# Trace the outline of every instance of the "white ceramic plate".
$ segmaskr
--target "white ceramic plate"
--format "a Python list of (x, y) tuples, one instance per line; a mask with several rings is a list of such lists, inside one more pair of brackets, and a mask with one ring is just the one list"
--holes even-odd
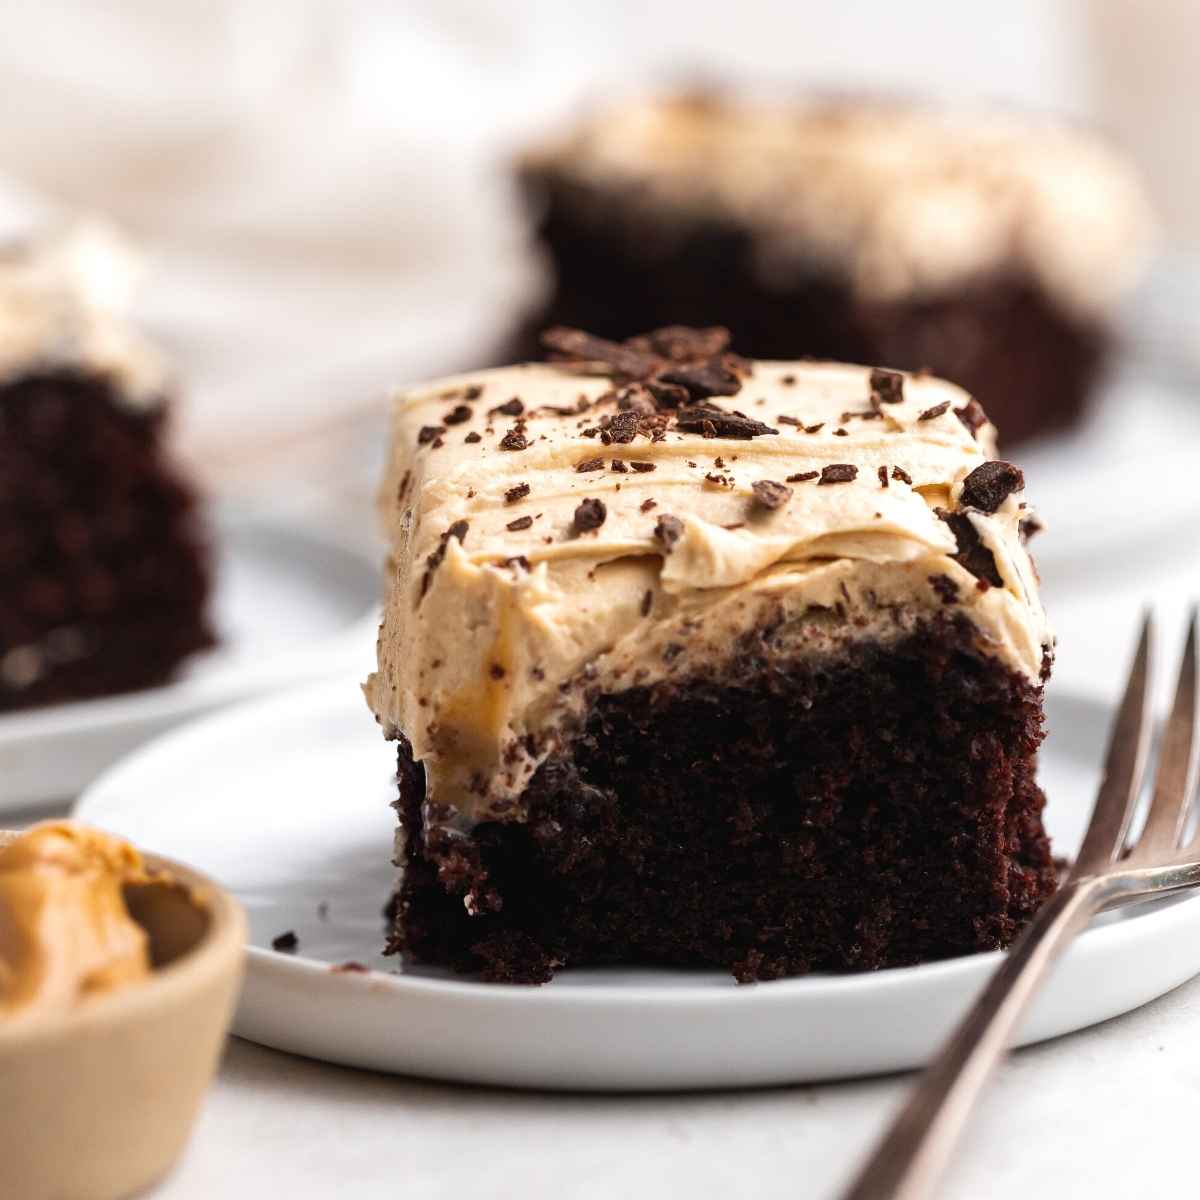
[[(240, 707), (174, 732), (107, 774), (79, 801), (78, 815), (158, 852), (189, 862), (231, 888), (248, 909), (251, 929), (247, 980), (234, 1027), (239, 1035), (279, 1049), (356, 1066), (487, 1084), (579, 1089), (669, 1089), (760, 1085), (833, 1078), (912, 1067), (926, 1060), (999, 960), (994, 954), (865, 975), (809, 977), (742, 987), (717, 972), (635, 968), (566, 971), (544, 988), (487, 985), (434, 970), (405, 970), (378, 953), (383, 937), (382, 907), (392, 885), (392, 747), (381, 739), (354, 682), (348, 680)], [(1023, 1044), (1066, 1033), (1135, 1008), (1200, 972), (1200, 900), (1159, 903), (1105, 921), (1081, 936), (1053, 977), (1022, 1032)], [(1077, 845), (1093, 797), (1106, 714), (1089, 702), (1057, 697), (1051, 704), (1052, 735), (1042, 764), (1051, 824), (1061, 852)], [(299, 956), (271, 952), (272, 938), (288, 929), (299, 934)], [(351, 973), (331, 969), (350, 960), (368, 965), (371, 972)]]
[(217, 562), (214, 619), (220, 641), (216, 648), (191, 658), (172, 684), (139, 692), (0, 716), (0, 813), (73, 798), (104, 769), (150, 738), (191, 717), (274, 688), (358, 669), (366, 672), (373, 657), (379, 588), (377, 559), (369, 547), (343, 543), (313, 527), (271, 516), (219, 511), (214, 520)]

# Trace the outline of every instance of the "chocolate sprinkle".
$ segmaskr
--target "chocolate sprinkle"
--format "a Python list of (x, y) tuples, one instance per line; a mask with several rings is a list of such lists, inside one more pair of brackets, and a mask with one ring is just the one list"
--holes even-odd
[(470, 420), (473, 414), (471, 408), (464, 404), (457, 406), (443, 416), (443, 423), (448, 426), (458, 425)]
[(778, 431), (739, 412), (728, 412), (713, 405), (698, 404), (681, 410), (676, 417), (676, 426), (680, 429), (691, 432), (698, 432), (707, 437), (721, 437), (740, 440), (749, 440), (757, 436), (777, 435)]
[(520, 430), (514, 427), (504, 435), (499, 444), (501, 449), (512, 451), (520, 451), (526, 449), (529, 444), (525, 434)]
[(533, 523), (533, 518), (530, 514), (515, 519), (506, 525), (507, 530), (515, 532), (529, 529)]
[(830, 464), (821, 470), (819, 485), (827, 485), (851, 482), (857, 478), (858, 468), (851, 464)]
[(752, 491), (757, 504), (769, 510), (777, 510), (785, 506), (793, 494), (793, 489), (779, 482), (767, 480), (759, 480), (752, 483)]
[(805, 482), (818, 478), (819, 472), (815, 470), (811, 471), (801, 472), (786, 477), (786, 482), (790, 483)]
[(955, 414), (963, 425), (969, 430), (973, 437), (977, 436), (978, 429), (989, 421), (983, 406), (973, 397), (964, 407), (955, 410)]
[(964, 480), (960, 503), (993, 514), (1012, 493), (1024, 489), (1024, 476), (1020, 469), (1013, 464), (1000, 460), (985, 462), (973, 470)]
[(959, 596), (959, 587), (950, 577), (943, 574), (929, 576), (929, 581), (933, 589), (946, 606), (957, 601)]
[(878, 477), (880, 481), (880, 486), (886, 489), (889, 485), (888, 470), (885, 465), (881, 465), (878, 469)]
[(927, 421), (935, 419), (941, 416), (950, 408), (950, 401), (944, 401), (941, 403), (931, 407), (920, 413), (918, 419), (920, 421)]
[(579, 461), (574, 468), (579, 473), (585, 473), (604, 469), (604, 459), (599, 457)]
[(670, 551), (683, 535), (685, 528), (683, 522), (672, 514), (663, 514), (657, 521), (654, 532), (654, 537), (666, 550)]
[(530, 494), (531, 488), (529, 482), (522, 482), (506, 490), (505, 495), (505, 503), (512, 504), (524, 498)]
[(588, 532), (597, 529), (604, 524), (607, 514), (606, 505), (599, 499), (587, 498), (580, 503), (574, 512), (574, 527), (580, 533)]
[(439, 568), (446, 555), (448, 543), (452, 537), (462, 544), (469, 530), (469, 523), (465, 520), (460, 520), (453, 523), (441, 536), (438, 547), (426, 558), (426, 569), (422, 578), (418, 602), (426, 595), (430, 586), (434, 572)]
[(987, 584), (1002, 586), (1002, 579), (998, 571), (993, 554), (982, 542), (974, 525), (968, 516), (963, 513), (953, 513), (941, 508), (935, 512), (948, 525), (955, 536), (957, 551), (953, 557), (967, 570)]
[(892, 404), (902, 402), (904, 398), (903, 394), (904, 378), (902, 373), (875, 367), (870, 373), (869, 384), (872, 402)]

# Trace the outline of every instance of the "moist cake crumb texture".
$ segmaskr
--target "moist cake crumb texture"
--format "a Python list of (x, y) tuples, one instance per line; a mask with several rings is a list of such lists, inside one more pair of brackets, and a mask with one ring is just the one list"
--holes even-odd
[(496, 980), (542, 983), (563, 966), (623, 962), (722, 967), (744, 982), (815, 970), (874, 969), (1006, 945), (1055, 884), (1034, 772), (1052, 644), (1020, 525), (1030, 519), (1019, 469), (993, 459), (994, 431), (967, 393), (931, 376), (813, 362), (752, 362), (732, 352), (724, 329), (670, 327), (617, 343), (564, 327), (546, 334), (553, 363), (480, 372), (415, 388), (395, 400), (392, 462), (380, 498), (393, 552), (377, 670), (365, 690), (383, 732), (399, 743), (399, 886), (390, 906), (391, 950)]

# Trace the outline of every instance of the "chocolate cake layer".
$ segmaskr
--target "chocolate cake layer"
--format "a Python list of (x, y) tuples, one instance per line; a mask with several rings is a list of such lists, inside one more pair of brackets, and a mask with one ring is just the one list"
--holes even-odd
[[(427, 832), (422, 822), (423, 778), (406, 741), (400, 748), (400, 821), (412, 833), (403, 856), (403, 881), (393, 908), (393, 948), (493, 980), (536, 984), (563, 966), (626, 962), (720, 967), (746, 982), (814, 971), (875, 969), (1004, 947), (1055, 886), (1055, 873), (1041, 821), (1043, 797), (1034, 780), (1034, 754), (1042, 736), (1039, 689), (977, 654), (971, 629), (951, 618), (936, 618), (893, 643), (854, 643), (836, 658), (808, 660), (783, 650), (770, 626), (749, 635), (720, 674), (598, 696), (569, 744), (541, 765), (526, 791), (524, 822), (480, 824), (468, 845)], [(462, 903), (468, 890), (483, 898), (474, 915)]]
[(954, 386), (929, 377), (825, 363), (750, 362), (728, 352), (724, 330), (670, 328), (619, 345), (568, 329), (547, 335), (560, 363), (482, 372), (418, 387), (396, 401), (393, 459), (381, 499), (393, 552), (378, 666), (365, 691), (385, 734), (402, 741), (399, 858), (405, 868), (392, 944), (417, 957), (516, 980), (543, 979), (556, 964), (628, 960), (725, 965), (744, 979), (814, 969), (881, 966), (1003, 944), (1051, 885), (1034, 774), (1043, 681), (1053, 648), (1021, 530), (1031, 528), (1020, 469), (989, 457), (994, 433), (979, 405)]
[(1143, 194), (1128, 165), (1094, 136), (1047, 121), (995, 113), (951, 114), (868, 101), (782, 106), (693, 97), (635, 102), (601, 111), (525, 159), (520, 173), (551, 272), (550, 292), (516, 342), (515, 357), (534, 357), (537, 331), (549, 324), (577, 325), (616, 339), (669, 322), (726, 325), (742, 352), (764, 358), (815, 357), (929, 370), (962, 385), (983, 403), (1010, 443), (1071, 424), (1080, 416), (1110, 344), (1113, 312), (1142, 271), (1151, 224)]
[(132, 690), (164, 682), (186, 656), (214, 642), (205, 609), (211, 585), (209, 553), (194, 493), (170, 461), (164, 444), (168, 379), (161, 359), (110, 307), (124, 288), (127, 265), (111, 242), (84, 229), (48, 243), (16, 249), (0, 261), (0, 711)]

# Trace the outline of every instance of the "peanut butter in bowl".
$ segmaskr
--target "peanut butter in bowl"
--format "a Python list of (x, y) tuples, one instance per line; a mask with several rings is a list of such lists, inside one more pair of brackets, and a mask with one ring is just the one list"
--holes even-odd
[[(0, 833), (0, 1155), (6, 1187), (27, 1200), (117, 1200), (141, 1190), (166, 1172), (182, 1148), (218, 1060), (241, 975), (245, 929), (241, 907), (219, 888), (185, 866), (142, 854), (128, 842), (75, 822), (54, 820), (38, 824), (21, 834)], [(63, 1144), (77, 1147), (80, 1153), (61, 1154)]]

